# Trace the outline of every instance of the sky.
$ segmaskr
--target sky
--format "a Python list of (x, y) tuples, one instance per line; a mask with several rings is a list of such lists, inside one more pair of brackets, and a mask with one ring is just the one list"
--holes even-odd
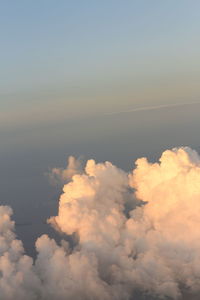
[(0, 75), (0, 96), (1, 126), (9, 127), (24, 126), (32, 126), (36, 123), (43, 124), (71, 119), (79, 119), (85, 116), (93, 116), (97, 114), (130, 109), (137, 107), (173, 103), (197, 101), (200, 93), (199, 82), (200, 69), (199, 12), (200, 6), (199, 1), (102, 1), (20, 1), (0, 1), (1, 66)]
[[(0, 120), (0, 136), (1, 140), (0, 153), (0, 204), (10, 204), (14, 208), (17, 234), (23, 241), (28, 254), (35, 255), (34, 244), (37, 237), (44, 232), (54, 237), (56, 235), (45, 223), (50, 216), (57, 215), (58, 203), (61, 187), (52, 187), (46, 174), (53, 168), (61, 168), (65, 167), (68, 156), (83, 157), (84, 161), (93, 157), (97, 162), (110, 161), (126, 171), (132, 170), (135, 160), (139, 157), (145, 156), (151, 161), (156, 161), (164, 150), (188, 145), (200, 152), (199, 130), (200, 126), (199, 114), (200, 110), (200, 33), (200, 1), (160, 1), (156, 0), (124, 1), (113, 0), (105, 1), (63, 1), (42, 0), (28, 1), (0, 0)], [(32, 224), (27, 227), (19, 224)]]

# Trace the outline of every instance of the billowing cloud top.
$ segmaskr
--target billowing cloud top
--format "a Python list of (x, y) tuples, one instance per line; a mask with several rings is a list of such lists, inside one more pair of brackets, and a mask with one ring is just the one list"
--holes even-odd
[(71, 235), (73, 239), (73, 245), (64, 240), (59, 245), (45, 234), (36, 240), (36, 247), (38, 254), (35, 262), (29, 257), (24, 254), (22, 242), (16, 239), (14, 232), (14, 223), (11, 219), (12, 211), (10, 207), (0, 206), (0, 299), (11, 300), (15, 299), (46, 300), (62, 299), (91, 300), (133, 300), (153, 298), (182, 299), (197, 299), (200, 292), (200, 159), (197, 153), (189, 147), (164, 151), (158, 163), (149, 163), (146, 158), (136, 160), (136, 167), (130, 175), (108, 162), (101, 164), (96, 164), (94, 160), (89, 160), (84, 170), (79, 162), (70, 157), (69, 166), (66, 170), (53, 172), (69, 183), (64, 184), (63, 193), (60, 198), (58, 214), (47, 221), (57, 230), (67, 235)]

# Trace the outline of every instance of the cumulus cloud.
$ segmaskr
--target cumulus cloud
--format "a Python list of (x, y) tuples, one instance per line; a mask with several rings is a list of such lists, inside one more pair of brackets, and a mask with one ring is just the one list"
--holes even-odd
[(16, 239), (14, 232), (14, 223), (15, 222), (11, 221), (12, 209), (7, 206), (0, 206), (0, 298), (5, 300), (22, 299), (36, 299), (39, 292), (40, 287), (40, 283), (38, 278), (34, 272), (33, 267), (33, 259), (25, 255), (24, 256), (24, 251), (23, 246), (21, 241)]
[(51, 184), (54, 185), (61, 185), (65, 184), (70, 181), (75, 174), (79, 174), (83, 173), (82, 160), (79, 156), (79, 158), (72, 157), (74, 156), (69, 156), (66, 168), (65, 169), (61, 168), (52, 168), (49, 173), (47, 173), (48, 176)]
[(188, 146), (165, 151), (162, 155), (158, 163), (151, 163), (145, 158), (141, 158), (136, 161), (136, 167), (130, 175), (108, 162), (98, 164), (93, 160), (88, 161), (84, 170), (74, 166), (76, 161), (71, 159), (69, 170), (74, 170), (65, 177), (65, 183), (59, 203), (58, 215), (50, 218), (48, 222), (58, 231), (73, 238), (73, 245), (69, 244), (64, 238), (59, 245), (45, 234), (36, 240), (37, 257), (35, 261), (24, 254), (22, 242), (16, 239), (14, 232), (14, 223), (11, 219), (12, 211), (10, 207), (0, 206), (0, 294), (0, 298), (7, 300), (18, 299), (50, 299), (104, 300), (172, 299), (199, 299), (200, 287), (200, 156)]

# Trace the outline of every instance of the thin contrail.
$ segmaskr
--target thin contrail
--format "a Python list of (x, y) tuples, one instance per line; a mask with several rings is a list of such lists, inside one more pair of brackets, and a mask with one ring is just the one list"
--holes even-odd
[(200, 104), (200, 102), (192, 102), (188, 103), (188, 102), (186, 103), (182, 103), (168, 104), (153, 106), (148, 106), (140, 107), (124, 111), (112, 112), (105, 113), (105, 115), (113, 115), (125, 113), (138, 112), (142, 111), (159, 110), (161, 109), (174, 107), (183, 106), (189, 105)]

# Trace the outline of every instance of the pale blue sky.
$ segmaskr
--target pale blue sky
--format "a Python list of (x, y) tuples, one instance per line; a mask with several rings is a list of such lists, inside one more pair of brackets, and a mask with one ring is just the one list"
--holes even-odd
[(141, 106), (194, 101), (199, 101), (200, 89), (199, 83), (200, 75), (200, 1), (191, 0), (170, 1), (151, 0), (123, 1), (116, 0), (88, 1), (40, 0), (30, 1), (0, 0), (0, 37), (1, 43), (0, 94), (1, 124), (12, 126), (45, 122), (57, 121), (70, 118), (78, 119), (83, 115), (92, 115), (106, 112), (122, 110)]

